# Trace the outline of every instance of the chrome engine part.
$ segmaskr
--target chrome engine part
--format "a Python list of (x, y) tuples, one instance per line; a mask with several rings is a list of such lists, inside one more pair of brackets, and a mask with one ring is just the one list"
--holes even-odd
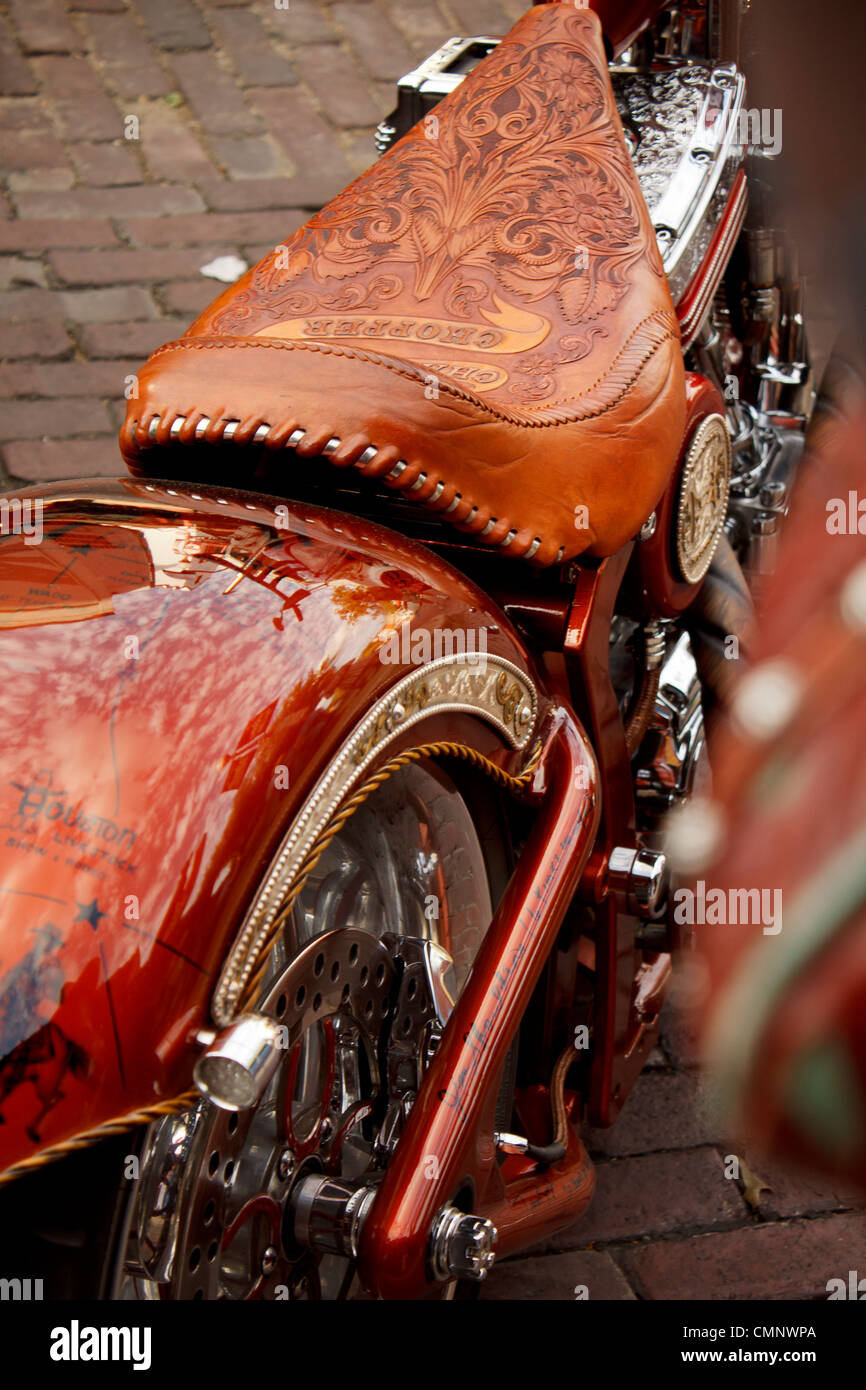
[[(732, 470), (725, 532), (751, 582), (773, 571), (779, 537), (789, 506), (794, 479), (804, 447), (806, 428), (814, 402), (811, 367), (803, 326), (802, 305), (797, 308), (798, 331), (795, 345), (802, 360), (783, 363), (768, 349), (756, 354), (746, 378), (757, 399), (750, 401), (739, 398), (738, 379), (732, 372), (740, 346), (734, 343), (735, 355), (732, 363), (726, 306), (716, 304), (702, 327), (693, 347), (694, 365), (715, 384), (726, 401), (726, 418), (732, 446)], [(777, 317), (771, 321), (768, 341), (774, 344), (780, 341), (781, 296), (776, 297)]]
[(709, 771), (705, 743), (705, 732), (700, 679), (687, 633), (681, 633), (663, 665), (653, 716), (639, 753), (635, 784), (635, 792), (640, 827), (651, 836), (658, 828), (663, 817), (674, 805), (699, 791), (708, 789)]
[(744, 156), (742, 116), (746, 81), (733, 65), (690, 62), (655, 62), (648, 71), (613, 67), (611, 77), (627, 143), (652, 219), (674, 303), (678, 305), (703, 263), (724, 216)]

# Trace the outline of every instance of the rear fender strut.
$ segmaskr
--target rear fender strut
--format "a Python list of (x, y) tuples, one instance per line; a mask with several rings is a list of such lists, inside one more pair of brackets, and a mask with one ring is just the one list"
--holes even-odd
[[(429, 1289), (428, 1244), (435, 1216), (459, 1191), (483, 1192), (496, 1162), (493, 1141), (485, 1129), (490, 1093), (504, 1065), (508, 1051), (576, 889), (596, 835), (599, 813), (596, 763), (586, 737), (569, 709), (558, 708), (549, 716), (542, 753), (529, 794), (541, 802), (539, 813), (516, 869), (486, 935), (467, 984), (454, 1009), (364, 1227), (359, 1248), (359, 1271), (365, 1286), (384, 1299), (414, 1299)], [(500, 1249), (509, 1248), (519, 1223), (524, 1234), (526, 1203), (533, 1202), (535, 1219), (544, 1228), (544, 1203), (549, 1197), (555, 1208), (554, 1225), (563, 1225), (588, 1203), (594, 1184), (584, 1149), (575, 1138), (556, 1171), (517, 1183), (512, 1214), (508, 1188), (496, 1208), (505, 1239)]]

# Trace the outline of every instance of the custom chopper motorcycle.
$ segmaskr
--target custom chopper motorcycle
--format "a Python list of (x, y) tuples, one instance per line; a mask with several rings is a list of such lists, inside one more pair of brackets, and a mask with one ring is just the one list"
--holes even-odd
[(739, 68), (739, 4), (557, 3), (534, 6), (505, 38), (456, 38), (400, 83), (397, 111), (378, 131), (381, 159), (145, 364), (131, 394), (120, 443), (130, 476), (111, 484), (52, 485), (13, 500), (41, 526), (2, 537), (0, 652), (5, 673), (0, 898), (0, 1235), (8, 1267), (45, 1277), (46, 1295), (126, 1299), (437, 1298), (474, 1286), (498, 1260), (581, 1218), (595, 1185), (579, 1126), (612, 1124), (657, 1037), (658, 1016), (684, 932), (673, 921), (660, 821), (708, 777), (703, 718), (725, 691), (784, 514), (813, 399), (795, 252), (766, 213), (767, 150)]

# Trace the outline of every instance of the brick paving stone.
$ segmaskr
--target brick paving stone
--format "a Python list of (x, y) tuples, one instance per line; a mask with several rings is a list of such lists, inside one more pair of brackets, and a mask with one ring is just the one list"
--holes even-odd
[(47, 287), (47, 283), (45, 269), (39, 260), (14, 256), (1, 256), (0, 261), (0, 289), (7, 289), (13, 286), (27, 284)]
[(0, 320), (6, 322), (50, 320), (60, 321), (66, 317), (62, 304), (54, 291), (46, 288), (24, 288), (7, 290), (0, 294)]
[(273, 46), (282, 40), (272, 38), (265, 28), (261, 18), (248, 8), (240, 10), (231, 9), (220, 13), (214, 18), (215, 31), (225, 51), (230, 54), (233, 65), (239, 70), (243, 81), (251, 85), (264, 86), (293, 86), (298, 80), (296, 69)]
[(111, 139), (123, 134), (121, 113), (106, 93), (100, 80), (87, 60), (81, 57), (57, 55), (34, 59), (34, 65), (40, 80), (45, 99), (54, 106), (70, 140)]
[(211, 37), (199, 13), (190, 0), (136, 0), (136, 6), (153, 39), (160, 48), (184, 50), (208, 48), (211, 44)]
[(108, 221), (100, 219), (65, 219), (61, 222), (55, 218), (47, 217), (43, 219), (13, 219), (6, 223), (0, 223), (0, 252), (11, 250), (43, 250), (54, 247), (95, 247), (117, 245), (119, 239)]
[(0, 91), (7, 96), (17, 96), (35, 94), (38, 90), (35, 75), (19, 50), (15, 37), (6, 18), (0, 15)]
[(461, 32), (456, 22), (447, 18), (438, 5), (427, 0), (391, 0), (385, 7), (393, 22), (405, 35), (417, 58), (423, 57), (440, 47), (449, 38)]
[(374, 124), (379, 120), (381, 113), (368, 88), (348, 54), (332, 45), (311, 44), (304, 50), (304, 78), (319, 101), (326, 116), (339, 127), (351, 127)]
[(0, 363), (0, 397), (55, 397), (80, 396), (108, 397), (122, 394), (125, 376), (136, 371), (140, 364), (136, 359), (131, 361), (94, 362), (81, 360), (56, 363)]
[[(351, 164), (355, 175), (365, 172), (375, 161), (377, 157), (374, 144), (369, 131), (352, 133), (344, 137), (344, 150), (347, 158)], [(388, 115), (394, 104), (392, 99), (389, 109), (383, 109), (383, 115)], [(299, 186), (303, 186), (303, 182), (299, 180)]]
[[(331, 41), (337, 36), (330, 17), (330, 6), (314, 0), (292, 0), (283, 8), (278, 8), (274, 0), (260, 0), (251, 7), (260, 13), (272, 34), (285, 36), (285, 40), (291, 45), (305, 45), (310, 43)], [(207, 4), (215, 0), (206, 0)]]
[[(345, 186), (346, 182), (325, 173), (322, 177), (306, 175), (264, 179), (245, 179), (233, 181), (214, 178), (196, 181), (196, 186), (208, 205), (216, 211), (245, 211), (251, 209), (302, 208), (316, 211), (327, 198), (334, 196)], [(319, 196), (323, 190), (331, 190), (324, 199)]]
[(277, 174), (282, 173), (285, 179), (290, 170), (290, 165), (283, 151), (272, 136), (246, 136), (238, 139), (215, 139), (211, 142), (216, 159), (231, 179), (245, 182), (252, 179), (274, 179)]
[(597, 1300), (620, 1301), (634, 1300), (635, 1295), (622, 1272), (606, 1252), (573, 1252), (542, 1257), (514, 1259), (495, 1266), (481, 1288), (480, 1300), (545, 1300), (554, 1301)]
[(8, 435), (10, 441), (94, 434), (105, 430), (109, 423), (105, 407), (99, 398), (48, 400), (14, 400), (5, 402), (3, 406), (4, 433)]
[(250, 109), (227, 71), (221, 67), (213, 53), (208, 52), (178, 53), (171, 59), (180, 86), (202, 124), (211, 136), (253, 134), (259, 131), (261, 123)]
[(115, 188), (75, 188), (60, 200), (48, 194), (38, 193), (16, 195), (13, 200), (20, 216), (38, 218), (54, 215), (60, 218), (73, 218), (93, 216), (136, 218), (149, 218), (174, 213), (188, 213), (204, 211), (204, 203), (195, 189), (183, 184), (168, 185), (149, 185), (119, 189)]
[(65, 285), (110, 285), (167, 281), (196, 275), (204, 264), (223, 252), (223, 248), (212, 245), (208, 247), (192, 248), (126, 249), (95, 251), (56, 251), (49, 254), (48, 261), (57, 279)]
[(69, 53), (82, 50), (83, 45), (79, 33), (69, 19), (62, 0), (8, 0), (9, 14), (18, 35), (23, 51), (28, 54)]
[(171, 90), (167, 77), (155, 57), (141, 29), (128, 14), (91, 14), (86, 21), (86, 27), (106, 75), (122, 96), (133, 98), (143, 96), (152, 97), (161, 95)]
[(124, 141), (85, 143), (71, 146), (72, 157), (81, 179), (90, 185), (103, 186), (134, 184), (142, 181), (142, 172), (132, 148), (134, 142)]
[(2, 446), (2, 459), (11, 477), (30, 482), (51, 481), (77, 477), (101, 476), (106, 477), (122, 477), (125, 470), (118, 448), (116, 434), (112, 432), (92, 439), (68, 439), (44, 441), (37, 440), (10, 442)]
[(415, 66), (414, 55), (404, 37), (384, 12), (375, 4), (360, 5), (352, 2), (334, 4), (332, 13), (358, 54), (367, 71), (373, 78), (386, 79), (392, 83)]
[(91, 358), (121, 358), (131, 355), (142, 360), (158, 347), (181, 336), (189, 325), (188, 315), (175, 319), (165, 317), (148, 321), (83, 325), (78, 334), (82, 348)]
[(187, 280), (168, 283), (161, 287), (160, 298), (172, 313), (186, 314), (190, 317), (196, 316), (213, 301), (225, 286), (212, 279), (203, 277), (197, 280)]
[(58, 323), (35, 322), (22, 324), (0, 323), (0, 361), (27, 358), (38, 358), (44, 360), (61, 357), (69, 353), (73, 347), (72, 340), (64, 327)]
[(69, 162), (63, 146), (55, 134), (43, 109), (37, 99), (16, 99), (0, 100), (0, 161), (6, 171), (27, 171), (37, 168), (55, 168), (68, 167)]
[(158, 317), (159, 311), (150, 294), (143, 287), (126, 285), (121, 287), (61, 291), (55, 297), (63, 309), (65, 316), (75, 322), (81, 323), (125, 321)]
[(588, 1213), (571, 1228), (546, 1240), (543, 1247), (550, 1250), (581, 1248), (595, 1243), (634, 1239), (702, 1226), (729, 1225), (747, 1219), (747, 1209), (734, 1182), (726, 1179), (720, 1158), (711, 1148), (654, 1154), (598, 1164), (596, 1195)]
[(352, 178), (352, 171), (335, 142), (333, 128), (319, 113), (308, 95), (297, 90), (277, 93), (273, 89), (250, 88), (247, 95), (262, 113), (272, 134), (284, 147), (300, 175), (307, 177), (320, 177), (324, 168), (330, 177), (341, 179), (344, 185)]
[(31, 171), (10, 173), (7, 182), (10, 196), (25, 193), (50, 193), (59, 194), (73, 187), (75, 181), (74, 169), (38, 168)]
[(507, 33), (513, 25), (515, 16), (507, 11), (504, 5), (495, 0), (451, 0), (451, 8), (457, 19), (460, 33), (497, 36)]
[(74, 12), (124, 12), (126, 8), (126, 0), (70, 0), (69, 9)]
[(125, 234), (134, 245), (139, 247), (167, 245), (208, 244), (214, 243), (230, 249), (241, 242), (253, 240), (270, 240), (275, 245), (305, 219), (300, 212), (294, 218), (291, 211), (237, 212), (214, 213), (204, 216), (186, 216), (145, 219), (133, 219), (123, 224)]
[(180, 113), (160, 103), (153, 103), (144, 108), (138, 107), (140, 146), (150, 173), (154, 179), (182, 183), (213, 177), (215, 172), (214, 165), (202, 146), (198, 136)]
[(590, 1129), (583, 1138), (590, 1152), (613, 1156), (618, 1156), (712, 1144), (720, 1138), (719, 1127), (708, 1112), (708, 1105), (696, 1076), (690, 1074), (649, 1072), (645, 1071), (638, 1079), (616, 1123), (608, 1129)]
[(826, 1299), (828, 1280), (839, 1277), (847, 1281), (849, 1269), (866, 1273), (866, 1222), (860, 1214), (742, 1228), (738, 1230), (694, 1236), (684, 1241), (668, 1241), (619, 1254), (619, 1263), (640, 1298), (656, 1300), (725, 1300), (738, 1299), (759, 1300)]

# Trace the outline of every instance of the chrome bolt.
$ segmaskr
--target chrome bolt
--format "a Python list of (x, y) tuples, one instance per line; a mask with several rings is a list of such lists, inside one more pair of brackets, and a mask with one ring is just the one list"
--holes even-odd
[(431, 1240), (431, 1263), (434, 1276), (440, 1283), (456, 1277), (481, 1281), (486, 1277), (495, 1259), (494, 1249), (498, 1236), (497, 1227), (489, 1220), (449, 1206), (441, 1210), (434, 1223)]
[(643, 918), (652, 918), (663, 903), (669, 880), (669, 872), (666, 857), (662, 853), (642, 848), (616, 847), (611, 852), (609, 860), (609, 878), (624, 890), (629, 911)]
[(266, 1276), (271, 1274), (277, 1265), (279, 1253), (275, 1247), (269, 1245), (263, 1253), (261, 1263), (261, 1273)]
[(291, 1150), (286, 1148), (280, 1156), (277, 1170), (280, 1181), (286, 1181), (294, 1170), (295, 1164), (294, 1156)]

